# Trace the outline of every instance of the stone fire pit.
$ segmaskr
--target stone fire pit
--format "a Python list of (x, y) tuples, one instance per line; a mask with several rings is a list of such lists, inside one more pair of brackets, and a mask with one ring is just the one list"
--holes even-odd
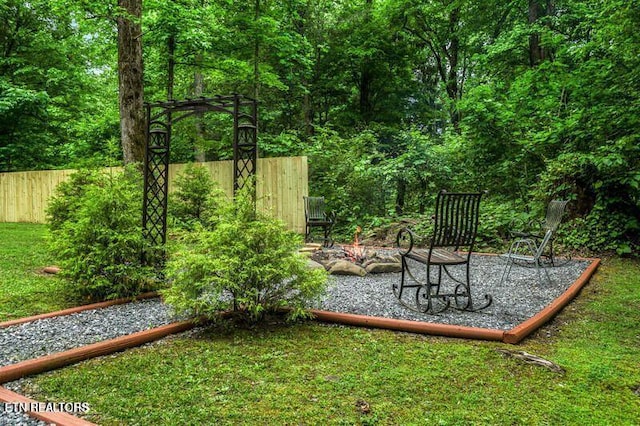
[(333, 248), (323, 248), (319, 246), (308, 245), (302, 250), (310, 253), (310, 262), (313, 262), (312, 266), (322, 265), (330, 274), (339, 275), (347, 275), (364, 276), (368, 274), (399, 272), (401, 271), (401, 259), (400, 254), (396, 250), (385, 248), (373, 248), (360, 245), (347, 245), (337, 246)]

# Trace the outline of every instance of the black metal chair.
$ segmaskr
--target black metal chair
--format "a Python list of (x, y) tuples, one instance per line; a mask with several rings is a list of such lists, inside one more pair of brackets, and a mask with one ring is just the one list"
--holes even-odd
[(305, 242), (313, 242), (312, 229), (315, 228), (322, 228), (323, 232), (323, 245), (326, 247), (333, 247), (333, 242), (330, 235), (334, 224), (336, 216), (334, 212), (327, 212), (324, 197), (309, 197), (305, 196), (304, 198), (305, 214)]
[[(511, 232), (512, 237), (516, 239), (526, 239), (533, 240), (537, 246), (544, 246), (544, 252), (540, 255), (546, 258), (552, 266), (555, 266), (555, 255), (553, 247), (554, 238), (557, 230), (563, 219), (569, 200), (551, 200), (548, 205), (545, 219), (543, 221), (531, 222), (527, 225), (528, 230)], [(552, 231), (549, 241), (543, 244), (543, 240), (546, 236), (548, 231)]]
[[(414, 245), (418, 237), (408, 228), (402, 229), (397, 236), (397, 243), (401, 256), (402, 269), (400, 282), (393, 285), (393, 291), (399, 302), (410, 309), (425, 313), (436, 313), (444, 311), (451, 306), (461, 310), (475, 311), (488, 307), (492, 302), (491, 295), (484, 295), (484, 303), (479, 307), (474, 306), (471, 292), (470, 271), (470, 260), (478, 228), (480, 199), (484, 193), (450, 193), (442, 190), (437, 196), (433, 230), (428, 249), (417, 249)], [(453, 292), (442, 291), (443, 272), (454, 282)], [(463, 266), (465, 269), (463, 278), (453, 276), (448, 269), (453, 266)], [(422, 266), (426, 266), (426, 276), (424, 280), (417, 279), (412, 270)], [(432, 278), (432, 270), (437, 267), (437, 278)], [(455, 305), (450, 304), (453, 298)]]

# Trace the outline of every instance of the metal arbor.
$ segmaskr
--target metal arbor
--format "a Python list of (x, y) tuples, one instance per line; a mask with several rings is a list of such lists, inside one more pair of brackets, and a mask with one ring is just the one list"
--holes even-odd
[(161, 102), (145, 104), (147, 128), (146, 133), (146, 145), (144, 165), (143, 224), (143, 234), (154, 248), (166, 243), (170, 145), (172, 125), (188, 117), (206, 112), (221, 112), (233, 115), (233, 184), (234, 192), (243, 187), (247, 179), (256, 174), (257, 156), (257, 101), (239, 94), (234, 95)]

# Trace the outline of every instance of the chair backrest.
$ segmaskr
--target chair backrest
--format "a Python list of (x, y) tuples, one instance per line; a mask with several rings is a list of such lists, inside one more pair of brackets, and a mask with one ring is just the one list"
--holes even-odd
[(438, 195), (436, 202), (436, 206), (434, 231), (431, 243), (431, 247), (453, 247), (456, 249), (460, 247), (469, 247), (470, 252), (476, 239), (479, 217), (479, 206), (483, 192), (475, 193), (450, 193), (442, 190)]
[(549, 230), (555, 233), (563, 218), (566, 206), (570, 200), (552, 200), (547, 207), (547, 211), (545, 219), (542, 225), (542, 229), (545, 231)]
[(307, 197), (303, 197), (304, 201), (305, 209), (305, 217), (306, 221), (321, 220), (326, 220), (325, 203), (324, 197)]

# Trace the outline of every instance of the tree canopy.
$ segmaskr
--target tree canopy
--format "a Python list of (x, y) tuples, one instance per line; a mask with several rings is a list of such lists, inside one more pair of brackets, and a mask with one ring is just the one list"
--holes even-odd
[[(122, 78), (130, 69), (118, 68), (118, 53), (124, 53), (123, 24), (139, 25), (139, 34), (128, 38), (141, 42), (144, 71), (139, 88), (146, 102), (238, 92), (257, 97), (260, 103), (260, 155), (309, 155), (311, 192), (326, 196), (343, 219), (343, 225), (373, 226), (397, 216), (422, 214), (438, 189), (490, 189), (492, 203), (485, 225), (503, 236), (514, 211), (535, 217), (551, 198), (571, 198), (570, 213), (573, 221), (565, 236), (568, 245), (627, 253), (637, 250), (640, 209), (640, 33), (640, 3), (636, 0), (425, 0), (306, 0), (230, 2), (221, 0), (31, 1), (4, 0), (0, 6), (0, 170), (5, 171), (70, 167), (86, 164), (118, 164), (131, 155), (121, 149), (123, 115), (136, 113), (141, 104), (121, 95), (134, 84)], [(212, 115), (185, 120), (174, 132), (172, 161), (210, 160), (230, 158), (229, 118)]]

